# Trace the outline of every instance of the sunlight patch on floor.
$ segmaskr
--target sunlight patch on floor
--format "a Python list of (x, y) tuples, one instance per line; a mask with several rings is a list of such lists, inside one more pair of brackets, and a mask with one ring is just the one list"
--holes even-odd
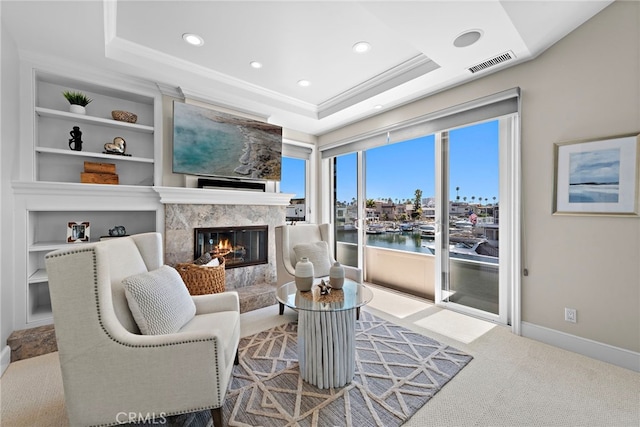
[(443, 310), (415, 322), (416, 325), (467, 344), (480, 337), (497, 325), (495, 324), (448, 310)]
[(394, 292), (390, 292), (373, 286), (369, 286), (374, 295), (373, 299), (367, 306), (387, 313), (398, 318), (404, 318), (428, 308), (433, 307), (433, 304), (409, 297), (406, 295), (400, 295)]

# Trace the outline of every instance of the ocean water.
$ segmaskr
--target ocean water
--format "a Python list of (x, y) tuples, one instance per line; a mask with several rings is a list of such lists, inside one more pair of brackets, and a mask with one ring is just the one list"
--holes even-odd
[[(365, 234), (365, 237), (367, 245), (391, 249), (408, 251), (428, 254), (432, 254), (428, 248), (422, 246), (422, 242), (428, 242), (429, 240), (421, 238), (419, 233), (400, 232), (402, 233)], [(338, 241), (352, 243), (357, 243), (357, 235), (355, 231), (347, 231), (339, 230), (337, 234)]]
[(597, 185), (589, 184), (573, 184), (569, 186), (569, 203), (617, 203), (619, 199), (619, 184), (613, 184)]

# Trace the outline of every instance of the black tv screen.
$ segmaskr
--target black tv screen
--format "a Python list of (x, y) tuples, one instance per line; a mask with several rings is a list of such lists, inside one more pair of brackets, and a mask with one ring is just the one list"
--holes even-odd
[(179, 102), (173, 101), (173, 172), (193, 175), (268, 180), (281, 180), (282, 144), (282, 127)]

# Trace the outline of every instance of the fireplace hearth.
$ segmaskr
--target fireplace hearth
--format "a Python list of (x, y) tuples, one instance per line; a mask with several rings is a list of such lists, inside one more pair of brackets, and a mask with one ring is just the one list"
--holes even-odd
[(268, 263), (268, 226), (262, 226), (228, 227), (198, 228), (194, 229), (194, 259), (196, 259), (208, 251), (212, 257), (217, 257), (221, 256), (225, 258), (225, 265), (227, 269)]

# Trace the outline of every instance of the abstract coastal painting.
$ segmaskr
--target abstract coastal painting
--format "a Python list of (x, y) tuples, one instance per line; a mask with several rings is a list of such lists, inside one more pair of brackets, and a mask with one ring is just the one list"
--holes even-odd
[(173, 120), (173, 172), (193, 175), (256, 180), (281, 180), (282, 144), (282, 127), (193, 105), (174, 101)]
[(629, 135), (604, 139), (555, 143), (555, 179), (554, 214), (570, 213), (577, 214), (630, 215), (638, 215), (638, 175), (640, 135)]

